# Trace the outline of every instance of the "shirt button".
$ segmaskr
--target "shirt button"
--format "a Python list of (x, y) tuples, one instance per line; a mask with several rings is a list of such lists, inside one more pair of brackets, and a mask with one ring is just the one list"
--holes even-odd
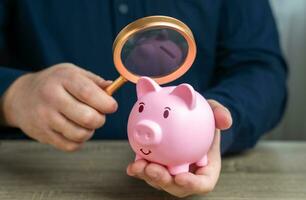
[(121, 14), (127, 14), (129, 9), (127, 4), (121, 3), (123, 4), (119, 4), (118, 9)]

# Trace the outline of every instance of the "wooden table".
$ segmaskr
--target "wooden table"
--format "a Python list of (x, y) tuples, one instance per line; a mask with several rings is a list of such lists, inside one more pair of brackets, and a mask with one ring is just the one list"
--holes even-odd
[[(127, 199), (140, 200), (163, 199), (177, 199), (165, 193), (151, 188), (141, 181), (128, 177), (125, 173), (125, 167), (134, 157), (127, 143), (123, 141), (89, 142), (82, 151), (75, 153), (63, 153), (55, 150), (48, 146), (32, 142), (19, 141), (15, 142), (3, 140), (0, 144), (0, 200), (61, 200), (118, 199), (123, 200)], [(300, 142), (261, 142), (255, 149), (241, 155), (224, 159), (221, 177), (215, 191), (206, 196), (194, 196), (189, 199), (223, 200), (227, 199), (236, 200), (270, 199), (281, 200), (306, 199), (306, 143)]]

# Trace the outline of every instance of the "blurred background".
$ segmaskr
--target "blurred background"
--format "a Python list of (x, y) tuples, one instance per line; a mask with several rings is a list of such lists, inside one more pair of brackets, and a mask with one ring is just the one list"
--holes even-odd
[(282, 48), (289, 66), (289, 78), (288, 82), (289, 96), (286, 112), (284, 117), (278, 127), (277, 127), (269, 134), (265, 138), (269, 139), (306, 140), (306, 0), (270, 0), (271, 4), (277, 23), (281, 39)]

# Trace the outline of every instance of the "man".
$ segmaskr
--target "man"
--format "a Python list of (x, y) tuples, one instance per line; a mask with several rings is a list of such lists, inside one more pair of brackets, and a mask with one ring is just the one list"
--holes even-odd
[[(24, 0), (0, 0), (0, 74), (1, 120), (3, 129), (0, 133), (0, 138), (23, 138), (27, 136), (65, 151), (73, 151), (79, 149), (85, 141), (93, 137), (97, 139), (126, 138), (126, 126), (128, 113), (136, 99), (134, 84), (127, 84), (111, 97), (104, 92), (104, 88), (118, 75), (113, 66), (112, 57), (112, 43), (117, 33), (127, 24), (141, 17), (152, 15), (168, 15), (179, 19), (187, 24), (193, 31), (198, 48), (197, 58), (191, 69), (181, 78), (171, 84), (186, 82), (192, 85), (208, 99), (215, 115), (217, 130), (209, 156), (210, 161), (207, 167), (195, 169), (194, 173), (187, 173), (172, 177), (164, 167), (141, 160), (128, 165), (127, 174), (143, 179), (151, 185), (177, 196), (206, 193), (212, 190), (218, 179), (220, 171), (220, 139), (219, 130), (229, 129), (222, 135), (221, 148), (223, 153), (237, 152), (253, 147), (261, 135), (275, 126), (282, 116), (286, 98), (286, 66), (281, 54), (276, 27), (269, 4), (267, 0), (252, 1), (200, 0), (186, 1), (182, 0), (152, 1), (116, 1), (54, 0), (46, 1)], [(24, 133), (19, 132), (14, 128), (21, 129)]]

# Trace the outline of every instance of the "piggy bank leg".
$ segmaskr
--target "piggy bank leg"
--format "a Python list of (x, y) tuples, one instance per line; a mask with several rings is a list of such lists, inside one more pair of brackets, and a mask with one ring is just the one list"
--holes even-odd
[(204, 156), (197, 162), (196, 163), (197, 166), (202, 167), (206, 166), (208, 163), (207, 155)]
[(181, 164), (183, 165), (175, 166), (168, 166), (168, 169), (171, 175), (176, 175), (182, 173), (188, 172), (189, 170), (189, 165), (191, 164)]
[(133, 161), (136, 161), (144, 158), (142, 158), (142, 157), (137, 154), (135, 156), (135, 160)]

